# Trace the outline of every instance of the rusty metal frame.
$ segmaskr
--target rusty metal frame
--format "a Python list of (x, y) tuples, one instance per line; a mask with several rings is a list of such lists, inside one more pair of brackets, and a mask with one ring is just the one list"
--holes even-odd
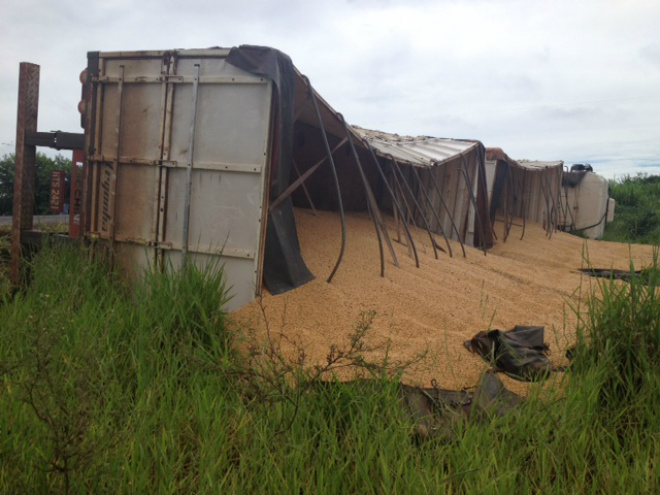
[(160, 122), (158, 151), (159, 161), (156, 165), (158, 170), (154, 193), (154, 213), (151, 233), (155, 247), (153, 261), (156, 268), (162, 270), (164, 266), (164, 252), (160, 245), (164, 242), (164, 230), (166, 211), (166, 195), (169, 171), (164, 162), (169, 161), (170, 139), (170, 131), (173, 101), (174, 97), (174, 86), (169, 83), (169, 77), (176, 69), (176, 58), (171, 53), (162, 60), (161, 73), (167, 75), (163, 79), (161, 85), (161, 107), (162, 111)]
[(19, 83), (17, 117), (15, 167), (12, 230), (11, 259), (11, 266), (10, 277), (12, 284), (18, 285), (21, 280), (21, 271), (22, 231), (32, 229), (33, 217), (34, 192), (36, 168), (36, 145), (26, 143), (26, 132), (36, 132), (38, 115), (40, 65), (24, 62), (19, 66)]
[[(24, 62), (19, 65), (19, 83), (17, 117), (15, 167), (10, 274), (11, 284), (18, 285), (21, 281), (21, 262), (23, 238), (23, 232), (32, 230), (34, 217), (36, 170), (36, 146), (43, 146), (60, 150), (65, 149), (74, 151), (74, 168), (76, 160), (84, 163), (85, 133), (51, 132), (37, 132), (40, 65)], [(73, 227), (75, 213), (73, 209), (70, 214), (70, 227), (71, 237), (77, 237), (82, 226), (82, 217), (78, 216), (75, 233)]]
[(71, 133), (59, 131), (49, 132), (41, 132), (25, 131), (25, 144), (37, 146), (43, 146), (53, 148), (59, 150), (65, 149), (69, 150), (84, 149), (85, 141), (85, 137), (84, 133)]

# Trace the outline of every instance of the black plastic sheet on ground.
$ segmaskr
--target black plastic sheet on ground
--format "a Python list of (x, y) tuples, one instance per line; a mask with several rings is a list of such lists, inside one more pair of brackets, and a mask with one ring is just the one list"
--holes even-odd
[(522, 402), (523, 398), (507, 389), (499, 378), (491, 372), (484, 372), (474, 392), (462, 391), (452, 391), (433, 388), (423, 388), (401, 385), (400, 394), (416, 425), (416, 435), (419, 440), (427, 440), (433, 438), (452, 440), (463, 423), (467, 421), (474, 422), (483, 422), (508, 414)]
[[(653, 270), (646, 269), (638, 270), (625, 270), (611, 269), (589, 268), (581, 268), (579, 271), (590, 276), (595, 277), (608, 279), (621, 280), (627, 282), (632, 282), (633, 280), (637, 280), (648, 286), (653, 276)], [(655, 276), (658, 276), (657, 271)]]
[[(457, 391), (441, 389), (436, 387), (424, 388), (399, 383), (397, 392), (400, 406), (406, 417), (410, 419), (415, 428), (414, 437), (416, 441), (421, 442), (433, 439), (444, 441), (454, 441), (460, 438), (460, 434), (467, 423), (486, 423), (514, 412), (524, 399), (506, 388), (500, 379), (492, 371), (486, 371), (481, 376), (478, 384), (473, 391), (463, 390)], [(382, 392), (383, 383), (379, 380), (362, 379), (346, 382), (320, 382), (317, 391), (330, 397), (335, 398), (349, 388), (357, 391), (361, 394), (366, 395)]]
[(504, 332), (497, 330), (479, 332), (470, 340), (464, 343), (465, 347), (471, 352), (479, 355), (495, 367), (496, 371), (501, 371), (515, 378), (530, 381), (546, 378), (553, 368), (551, 362), (547, 356), (549, 348), (544, 342), (544, 327), (516, 325), (512, 330)]

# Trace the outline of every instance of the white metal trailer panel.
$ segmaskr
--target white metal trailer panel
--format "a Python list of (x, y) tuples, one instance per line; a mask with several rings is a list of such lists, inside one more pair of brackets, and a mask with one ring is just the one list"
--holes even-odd
[(109, 246), (119, 269), (134, 274), (158, 264), (170, 264), (176, 268), (187, 261), (202, 265), (213, 261), (223, 266), (233, 297), (226, 309), (233, 310), (249, 302), (260, 292), (269, 164), (272, 86), (268, 79), (249, 74), (224, 62), (227, 51), (213, 49), (160, 52), (99, 53), (99, 75), (92, 80), (97, 86), (94, 129), (94, 156), (88, 157), (92, 173), (91, 235)]

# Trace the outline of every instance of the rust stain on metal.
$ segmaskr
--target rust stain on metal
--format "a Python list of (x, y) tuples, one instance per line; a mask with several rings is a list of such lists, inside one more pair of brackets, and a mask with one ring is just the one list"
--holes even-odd
[(19, 83), (16, 144), (14, 192), (12, 234), (11, 261), (11, 271), (10, 276), (13, 284), (18, 284), (20, 280), (21, 232), (32, 228), (33, 216), (32, 206), (34, 193), (33, 188), (35, 173), (36, 147), (32, 145), (25, 145), (25, 132), (37, 130), (40, 66), (23, 61), (20, 65), (19, 74)]

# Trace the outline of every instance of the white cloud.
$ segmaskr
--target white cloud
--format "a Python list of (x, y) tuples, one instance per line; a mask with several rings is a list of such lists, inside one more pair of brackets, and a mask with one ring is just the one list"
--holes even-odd
[(396, 1), (356, 0), (315, 1), (293, 0), (236, 2), (225, 0), (158, 1), (149, 0), (138, 3), (126, 0), (86, 1), (5, 0), (0, 25), (0, 153), (10, 152), (14, 141), (18, 63), (25, 60), (41, 64), (40, 130), (78, 131), (79, 72), (86, 64), (86, 51), (186, 48), (256, 44), (273, 46), (290, 55), (298, 68), (309, 77), (316, 88), (350, 123), (399, 133), (480, 139), (488, 146), (502, 147), (508, 154), (522, 158), (596, 162), (617, 171), (660, 162), (660, 41), (657, 28), (660, 23), (660, 4), (655, 0), (603, 0), (536, 2), (517, 0)]

